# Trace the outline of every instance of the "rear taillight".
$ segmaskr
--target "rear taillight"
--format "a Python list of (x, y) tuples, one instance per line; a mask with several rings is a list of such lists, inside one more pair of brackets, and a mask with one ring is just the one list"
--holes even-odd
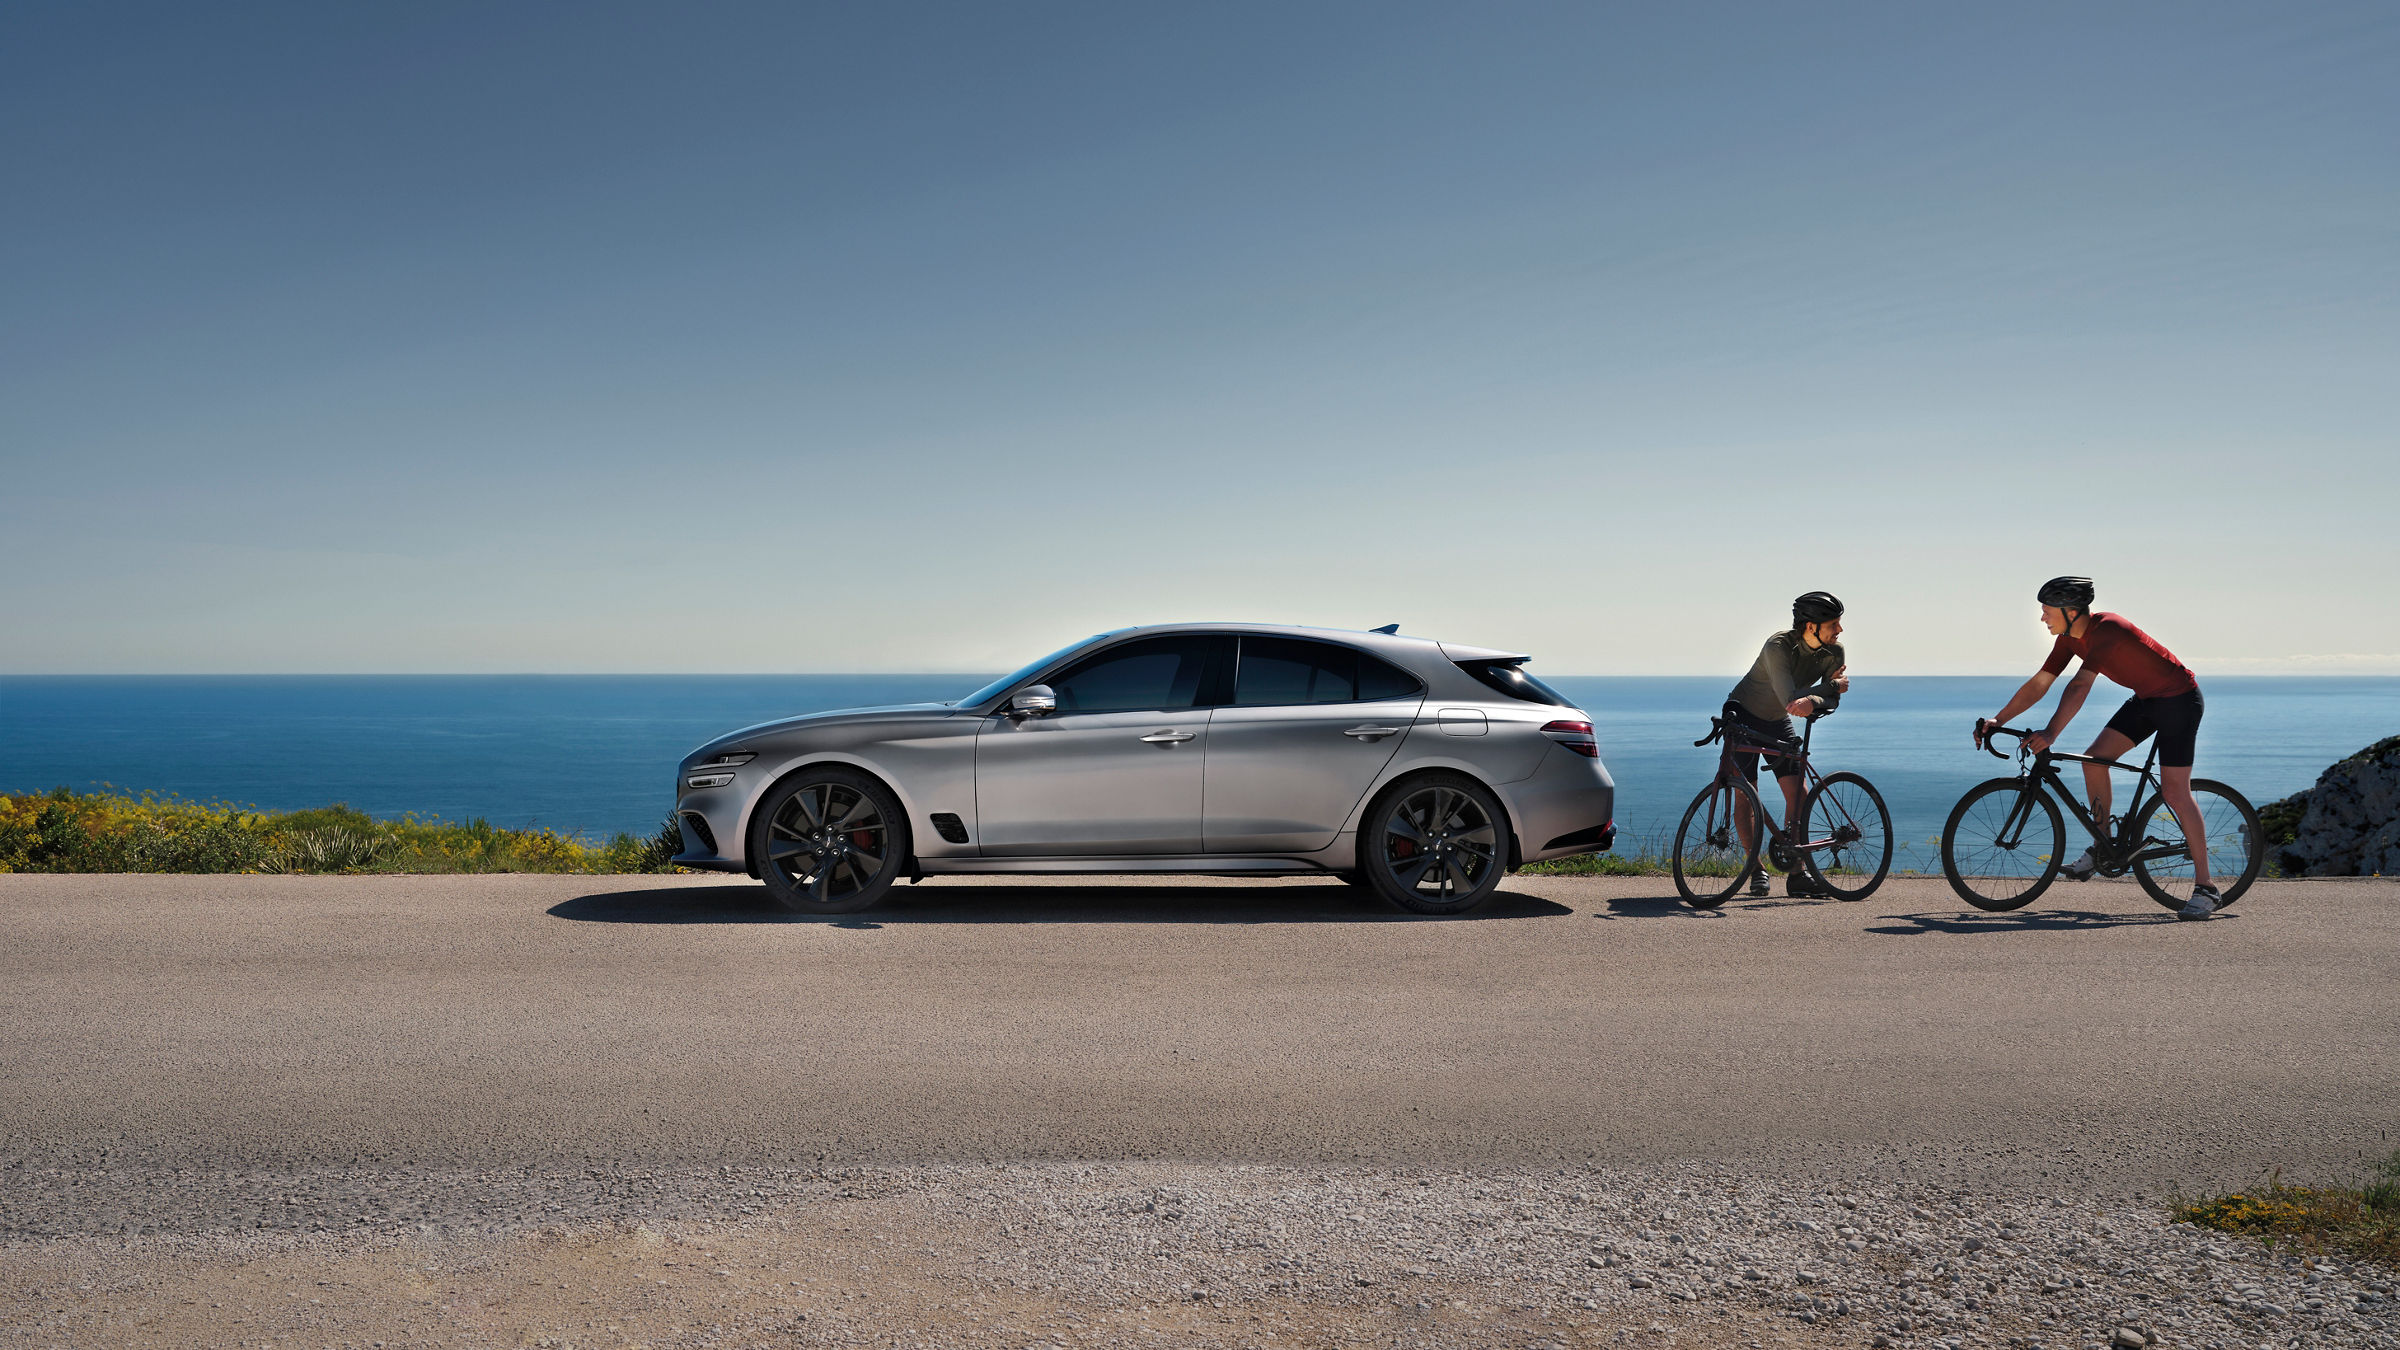
[(1592, 726), (1588, 721), (1556, 720), (1548, 723), (1541, 728), (1542, 733), (1551, 738), (1563, 747), (1586, 758), (1597, 759), (1598, 754)]

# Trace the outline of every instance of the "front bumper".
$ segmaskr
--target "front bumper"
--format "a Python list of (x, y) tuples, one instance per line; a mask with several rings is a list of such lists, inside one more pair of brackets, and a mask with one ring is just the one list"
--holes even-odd
[(750, 870), (741, 855), (739, 830), (745, 793), (744, 781), (737, 777), (731, 785), (715, 788), (681, 790), (675, 814), (682, 838), (682, 848), (671, 861), (680, 868), (745, 874)]

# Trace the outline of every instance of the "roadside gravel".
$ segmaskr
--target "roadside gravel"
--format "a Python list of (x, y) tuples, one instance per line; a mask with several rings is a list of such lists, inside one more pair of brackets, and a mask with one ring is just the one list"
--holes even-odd
[(679, 1346), (1400, 1345), (1585, 1346), (1611, 1343), (1969, 1347), (2400, 1345), (2392, 1270), (2318, 1260), (2166, 1221), (2160, 1209), (2019, 1193), (1789, 1185), (1712, 1167), (1457, 1170), (1141, 1164), (933, 1165), (673, 1179), (673, 1194), (720, 1211), (718, 1220), (662, 1218), (632, 1197), (615, 1220), (497, 1231), (403, 1225), (370, 1232), (18, 1241), (0, 1249), (0, 1327), (19, 1344)]

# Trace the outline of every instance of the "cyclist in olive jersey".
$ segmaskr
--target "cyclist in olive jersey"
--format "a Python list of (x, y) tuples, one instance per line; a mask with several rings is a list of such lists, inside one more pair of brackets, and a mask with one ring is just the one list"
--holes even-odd
[[(1844, 604), (1830, 593), (1815, 590), (1793, 601), (1792, 628), (1768, 637), (1752, 667), (1730, 693), (1722, 711), (1729, 723), (1745, 730), (1748, 742), (1775, 746), (1788, 752), (1773, 759), (1773, 770), (1781, 788), (1794, 834), (1798, 833), (1803, 781), (1799, 755), (1801, 743), (1791, 719), (1832, 710), (1848, 687), (1845, 652), (1839, 642)], [(1805, 869), (1795, 866), (1786, 875), (1787, 895), (1813, 898), (1825, 896), (1805, 875)], [(1736, 769), (1754, 781), (1762, 755), (1755, 752), (1736, 756)], [(1770, 894), (1764, 866), (1750, 875), (1749, 895), (1756, 897)], [(1754, 821), (1737, 820), (1746, 845), (1758, 827)]]
[[(2186, 834), (2195, 884), (2190, 900), (2177, 914), (2182, 919), (2208, 919), (2222, 901), (2208, 868), (2205, 826), (2191, 789), (2196, 737), (2205, 706), (2195, 676), (2171, 652), (2118, 614), (2092, 612), (2095, 585), (2089, 577), (2063, 576), (2045, 583), (2038, 593), (2044, 624), (2056, 640), (2043, 666), (1990, 721), (1999, 725), (2040, 700), (2071, 659), (2082, 659), (2047, 728), (2026, 738), (2024, 744), (2037, 753), (2050, 747), (2078, 713), (2096, 679), (2103, 674), (2132, 693), (2085, 753), (2113, 761), (2155, 733), (2160, 766), (2160, 793)], [(2087, 763), (2083, 766), (2092, 818), (2108, 829), (2113, 785), (2107, 765)], [(2072, 881), (2090, 880), (2099, 865), (2097, 851), (2108, 846), (2096, 836), (2093, 846), (2061, 870)], [(1974, 738), (1980, 747), (1985, 736), (1979, 723)]]

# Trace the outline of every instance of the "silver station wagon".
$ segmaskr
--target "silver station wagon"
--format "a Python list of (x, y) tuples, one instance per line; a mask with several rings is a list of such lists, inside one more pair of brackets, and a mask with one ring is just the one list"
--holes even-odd
[(678, 769), (679, 865), (758, 876), (778, 903), (801, 913), (845, 913), (873, 905), (899, 878), (964, 874), (1179, 873), (1238, 876), (1332, 874), (1422, 914), (1456, 914), (1480, 905), (1522, 863), (1608, 849), (1613, 841), (1613, 784), (1600, 758), (1589, 717), (1525, 671), (1526, 656), (1400, 635), (1221, 622), (1132, 628), (1099, 635), (1056, 652), (955, 702), (827, 712), (741, 729), (692, 752)]

